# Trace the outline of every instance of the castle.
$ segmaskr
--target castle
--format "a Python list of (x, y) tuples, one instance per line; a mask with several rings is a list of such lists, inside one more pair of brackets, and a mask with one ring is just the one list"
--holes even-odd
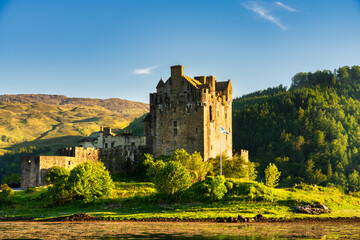
[[(166, 81), (160, 80), (156, 88), (156, 92), (150, 94), (150, 112), (144, 120), (144, 136), (136, 136), (128, 132), (116, 135), (112, 133), (110, 128), (106, 127), (100, 129), (96, 138), (87, 137), (80, 141), (78, 147), (59, 149), (58, 156), (46, 156), (24, 157), (21, 164), (21, 187), (24, 189), (30, 186), (37, 186), (46, 185), (45, 176), (48, 170), (54, 166), (61, 166), (71, 169), (80, 163), (88, 160), (95, 161), (101, 160), (111, 173), (132, 172), (141, 162), (144, 153), (150, 153), (157, 157), (172, 154), (174, 150), (182, 148), (191, 154), (196, 151), (200, 153), (205, 160), (216, 157), (221, 153), (230, 157), (232, 156), (232, 88), (230, 80), (218, 83), (213, 76), (200, 76), (192, 78), (185, 76), (183, 66), (177, 65), (171, 67), (171, 75)], [(248, 160), (248, 154), (247, 150), (240, 150), (241, 155)], [(221, 127), (228, 134), (221, 133)]]
[(160, 80), (156, 88), (158, 92), (150, 94), (150, 113), (145, 120), (144, 129), (147, 140), (147, 145), (155, 157), (171, 154), (175, 149), (184, 148), (188, 153), (192, 153), (196, 151), (200, 152), (205, 160), (220, 155), (220, 140), (221, 142), (221, 152), (230, 157), (232, 156), (232, 137), (226, 134), (220, 134), (220, 127), (222, 126), (228, 134), (232, 132), (232, 88), (230, 80), (223, 82), (217, 82), (213, 76), (200, 76), (192, 78), (184, 75), (182, 65), (171, 66), (171, 76), (166, 82)]

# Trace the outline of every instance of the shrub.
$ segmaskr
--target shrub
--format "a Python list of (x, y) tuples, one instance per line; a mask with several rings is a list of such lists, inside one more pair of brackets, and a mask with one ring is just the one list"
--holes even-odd
[[(200, 181), (192, 185), (183, 195), (184, 199), (185, 199), (189, 201), (218, 201), (222, 199), (225, 195), (227, 192), (227, 188), (225, 185), (225, 177), (223, 176), (207, 176), (204, 181)], [(230, 187), (231, 183), (227, 185)]]
[(63, 167), (55, 166), (54, 168), (53, 166), (47, 174), (46, 177), (46, 181), (47, 181), (52, 184), (54, 184), (62, 180), (65, 180), (69, 177), (70, 173), (71, 172)]
[(227, 185), (232, 182), (232, 188), (228, 190), (228, 194), (227, 194), (229, 198), (232, 197), (239, 198), (247, 200), (264, 201), (270, 201), (271, 199), (271, 190), (262, 183), (260, 183), (252, 181), (245, 181), (241, 179), (227, 179), (226, 181), (226, 185)]
[(15, 184), (19, 185), (21, 181), (20, 175), (16, 173), (14, 173), (10, 175), (5, 177), (3, 180), (3, 183), (10, 185), (17, 185)]
[(0, 184), (0, 188), (2, 191), (0, 193), (0, 205), (10, 202), (10, 196), (11, 198), (14, 194), (14, 190), (11, 188), (6, 184), (2, 184), (1, 186)]
[[(241, 178), (243, 179), (252, 181), (256, 179), (257, 175), (256, 166), (257, 168), (257, 163), (254, 163), (244, 159), (244, 158), (237, 154), (230, 159), (226, 155), (222, 155), (222, 165), (223, 175), (228, 178)], [(209, 160), (212, 164), (213, 168), (212, 173), (214, 175), (218, 175), (220, 172), (220, 156), (217, 157)]]
[(174, 153), (169, 158), (170, 160), (180, 162), (189, 172), (191, 176), (192, 180), (192, 182), (196, 182), (205, 178), (205, 177), (212, 167), (211, 163), (208, 161), (204, 161), (199, 152), (195, 152), (191, 155), (187, 153), (184, 149), (178, 149), (174, 151)]
[(189, 173), (186, 169), (180, 162), (170, 161), (165, 163), (162, 161), (157, 161), (149, 164), (148, 175), (151, 178), (155, 185), (155, 187), (160, 194), (164, 196), (170, 196), (175, 195), (185, 190), (190, 187), (191, 183), (191, 178)]
[(72, 169), (68, 178), (67, 183), (73, 198), (82, 200), (84, 203), (91, 202), (99, 198), (110, 196), (114, 188), (114, 183), (104, 165), (100, 162), (93, 163), (91, 162), (87, 162), (80, 164), (73, 169)]
[(61, 205), (68, 201), (74, 200), (74, 199), (82, 201), (83, 203), (87, 203), (92, 202), (98, 199), (106, 197), (111, 195), (114, 188), (114, 183), (104, 165), (100, 162), (95, 163), (89, 162), (84, 163), (80, 164), (70, 171), (68, 178), (65, 173), (65, 175), (58, 175), (60, 176), (65, 176), (57, 179), (52, 187), (49, 187), (49, 195), (52, 203), (57, 205)]

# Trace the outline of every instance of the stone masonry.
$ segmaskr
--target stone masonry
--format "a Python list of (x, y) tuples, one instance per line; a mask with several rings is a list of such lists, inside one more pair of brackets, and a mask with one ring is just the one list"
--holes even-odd
[(169, 155), (176, 149), (183, 148), (190, 154), (196, 151), (201, 153), (205, 161), (206, 160), (220, 155), (220, 151), (227, 156), (232, 157), (232, 136), (220, 132), (220, 125), (224, 128), (226, 132), (232, 133), (232, 89), (230, 80), (222, 82), (217, 82), (214, 76), (202, 76), (191, 78), (183, 74), (183, 65), (171, 66), (171, 77), (165, 82), (161, 79), (156, 88), (158, 92), (150, 94), (150, 113), (145, 120), (145, 132), (148, 148), (151, 149), (155, 157), (162, 155)]

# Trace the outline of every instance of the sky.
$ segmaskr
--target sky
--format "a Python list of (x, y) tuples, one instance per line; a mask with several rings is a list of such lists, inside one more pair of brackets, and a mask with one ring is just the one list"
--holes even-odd
[(70, 97), (109, 98), (119, 98), (149, 103), (149, 92), (155, 92), (157, 83), (161, 78), (165, 80), (170, 77), (170, 65), (184, 65), (184, 72), (186, 76), (214, 75), (217, 81), (231, 80), (234, 97), (282, 84), (290, 87), (292, 77), (297, 73), (328, 69), (333, 70), (342, 66), (360, 65), (360, 0), (284, 0), (278, 1), (216, 0), (19, 0), (0, 0), (0, 94), (58, 94)]

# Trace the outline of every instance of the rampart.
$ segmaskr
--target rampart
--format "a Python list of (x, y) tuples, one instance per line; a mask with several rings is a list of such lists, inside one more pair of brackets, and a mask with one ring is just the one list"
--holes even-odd
[(44, 186), (48, 184), (45, 178), (47, 173), (52, 167), (57, 166), (63, 167), (70, 170), (79, 164), (87, 161), (96, 162), (100, 159), (102, 161), (111, 174), (128, 173), (133, 173), (137, 167), (141, 164), (143, 154), (147, 152), (145, 147), (127, 146), (121, 146), (123, 147), (118, 147), (106, 149), (100, 149), (76, 147), (62, 148), (58, 150), (58, 156), (41, 156), (23, 157), (21, 161), (21, 188), (25, 189), (29, 187), (35, 187)]
[(78, 147), (72, 147), (68, 148), (58, 149), (58, 156), (41, 156), (23, 157), (21, 161), (21, 188), (24, 189), (35, 186), (43, 186), (48, 184), (45, 179), (46, 175), (51, 168), (55, 166), (63, 167), (70, 170), (79, 164), (83, 162), (88, 161), (94, 162), (98, 161), (98, 151), (93, 148), (88, 148), (86, 149)]

